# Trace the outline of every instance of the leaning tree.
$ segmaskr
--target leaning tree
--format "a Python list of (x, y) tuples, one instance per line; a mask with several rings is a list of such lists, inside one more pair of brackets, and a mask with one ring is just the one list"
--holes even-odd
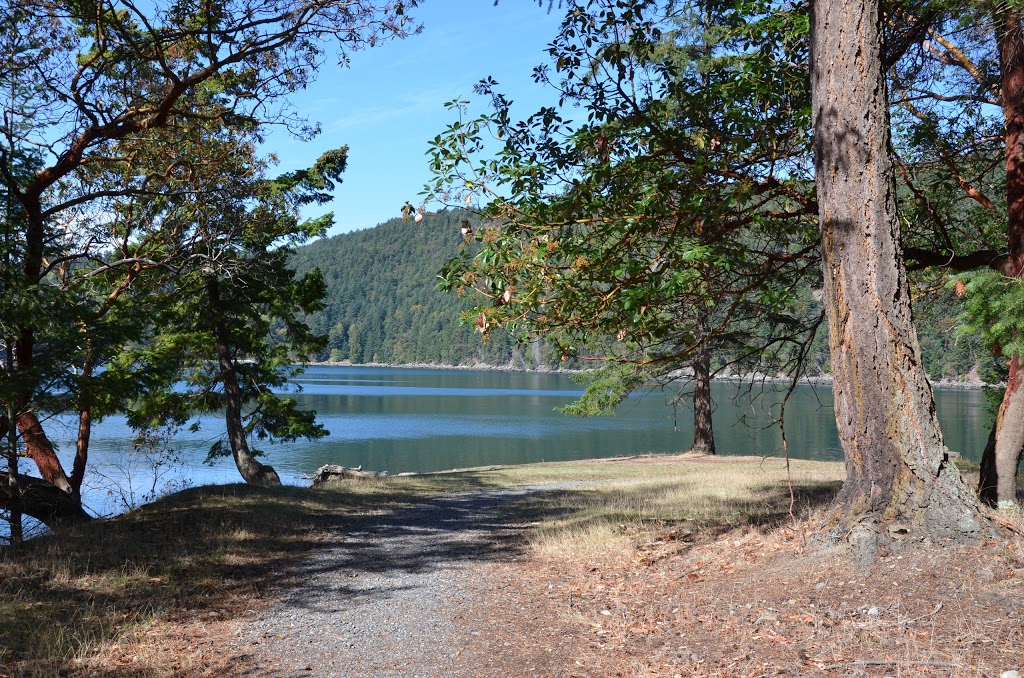
[[(0, 71), (7, 123), (0, 150), (0, 179), (18, 217), (7, 221), (4, 262), (19, 313), (2, 338), (12, 357), (5, 362), (3, 430), (17, 429), (25, 455), (33, 461), (44, 481), (76, 502), (79, 471), (65, 472), (46, 433), (43, 413), (75, 406), (86, 431), (90, 413), (113, 401), (100, 364), (146, 333), (144, 307), (133, 329), (117, 308), (139, 300), (131, 294), (183, 260), (174, 246), (201, 234), (194, 223), (185, 228), (169, 214), (175, 200), (204, 191), (190, 179), (211, 174), (214, 158), (192, 153), (175, 141), (194, 127), (234, 130), (258, 140), (265, 122), (284, 123), (297, 135), (310, 138), (317, 130), (286, 104), (288, 95), (309, 83), (332, 49), (343, 62), (352, 51), (417, 30), (404, 14), (416, 1), (379, 4), (362, 0), (297, 0), (283, 4), (239, 2), (154, 2), (142, 6), (128, 2), (56, 3), (23, 0), (6, 6), (0, 39), (21, 49), (16, 65)], [(29, 155), (35, 164), (29, 173), (9, 170)]]

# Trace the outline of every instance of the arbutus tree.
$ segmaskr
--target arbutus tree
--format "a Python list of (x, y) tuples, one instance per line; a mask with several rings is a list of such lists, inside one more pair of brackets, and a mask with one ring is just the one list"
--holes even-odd
[[(3, 24), (8, 35), (35, 35), (23, 59), (28, 68), (3, 70), (4, 86), (33, 82), (8, 109), (20, 123), (0, 150), (0, 165), (5, 191), (17, 204), (20, 226), (12, 235), (16, 257), (7, 260), (15, 274), (16, 303), (23, 309), (6, 344), (13, 355), (2, 399), (14, 416), (25, 454), (33, 461), (46, 482), (75, 500), (87, 457), (80, 453), (70, 477), (61, 465), (45, 432), (44, 413), (73, 405), (80, 414), (81, 432), (87, 432), (97, 403), (114, 403), (105, 387), (117, 371), (97, 368), (134, 339), (112, 332), (117, 307), (139, 298), (125, 292), (145, 287), (145, 279), (180, 264), (182, 256), (170, 249), (185, 242), (167, 215), (163, 191), (174, 191), (203, 159), (178, 152), (175, 136), (192, 126), (242, 130), (255, 135), (264, 122), (286, 123), (299, 135), (311, 136), (316, 131), (287, 107), (286, 95), (308, 83), (333, 45), (343, 61), (348, 52), (417, 30), (404, 13), (415, 1), (380, 5), (362, 1), (302, 0), (283, 6), (240, 2), (150, 3), (143, 8), (130, 2), (62, 3), (16, 2), (17, 19)], [(6, 171), (11, 159), (30, 150), (39, 162), (28, 176)], [(79, 438), (81, 452), (87, 452), (87, 433)]]
[[(560, 343), (566, 355), (582, 353), (611, 363), (572, 412), (603, 411), (649, 379), (674, 376), (684, 366), (694, 375), (695, 449), (713, 452), (710, 383), (712, 353), (735, 364), (795, 374), (818, 317), (798, 293), (818, 276), (807, 141), (807, 92), (799, 54), (806, 49), (806, 21), (799, 13), (769, 13), (767, 4), (688, 3), (670, 6), (679, 15), (667, 18), (660, 3), (594, 2), (568, 8), (561, 31), (549, 47), (550, 65), (537, 69), (535, 78), (556, 88), (560, 103), (517, 123), (493, 81), (482, 82), (478, 92), (491, 100), (494, 114), (460, 120), (432, 142), (433, 196), (449, 204), (480, 203), (484, 224), (471, 234), (480, 244), (442, 271), (442, 284), (461, 293), (473, 288), (485, 301), (471, 316), (483, 333), (498, 325), (520, 332), (525, 341), (539, 333)], [(587, 119), (578, 123), (564, 119), (577, 111)], [(465, 103), (455, 102), (453, 108), (465, 114)]]
[(889, 8), (890, 53), (885, 57), (893, 88), (892, 99), (898, 146), (897, 170), (906, 194), (900, 210), (905, 214), (904, 255), (911, 270), (924, 270), (925, 274), (974, 271), (957, 277), (949, 284), (963, 300), (962, 332), (980, 336), (1004, 362), (1006, 386), (989, 439), (983, 452), (978, 491), (982, 500), (991, 506), (1016, 504), (1016, 478), (1024, 439), (1024, 429), (1018, 425), (1024, 404), (1020, 375), (1021, 329), (1014, 310), (1020, 299), (1019, 283), (1024, 225), (1024, 165), (1021, 160), (1024, 117), (1021, 11), (1011, 3), (980, 2), (952, 7), (940, 2), (898, 4)]
[[(756, 216), (772, 215), (789, 200), (820, 214), (832, 354), (837, 383), (837, 418), (847, 458), (848, 477), (832, 522), (867, 554), (886, 538), (886, 528), (930, 538), (961, 538), (979, 534), (983, 518), (943, 446), (915, 334), (899, 236), (897, 190), (892, 163), (885, 72), (920, 40), (928, 21), (911, 19), (883, 53), (879, 7), (862, 3), (848, 9), (825, 3), (815, 6), (815, 64), (828, 66), (814, 72), (818, 201), (797, 189), (807, 189), (798, 180), (788, 186), (769, 174), (761, 184), (734, 171), (739, 188), (713, 193), (718, 185), (689, 174), (689, 195), (701, 195), (701, 203), (681, 213), (704, 217), (699, 230), (688, 220), (689, 265), (698, 247), (710, 263), (718, 241), (693, 237), (739, 213), (748, 190), (777, 190)], [(483, 249), (444, 271), (445, 283), (456, 289), (475, 288), (491, 301), (476, 313), (478, 329), (515, 321), (532, 328), (538, 321), (550, 331), (621, 336), (623, 316), (650, 329), (660, 315), (643, 301), (657, 298), (643, 284), (660, 271), (688, 270), (676, 260), (662, 270), (637, 234), (657, 233), (658, 220), (644, 221), (647, 194), (623, 192), (628, 209), (601, 213), (622, 183), (592, 181), (592, 177), (612, 177), (622, 159), (651, 158), (635, 151), (659, 135), (614, 137), (601, 124), (570, 126), (556, 109), (545, 109), (519, 125), (511, 123), (504, 100), (496, 96), (496, 115), (460, 121), (434, 141), (435, 192), (455, 202), (481, 197), (489, 223), (475, 232)], [(610, 86), (581, 100), (605, 102), (638, 90), (629, 64), (611, 70)], [(776, 19), (780, 8), (739, 3), (738, 17), (758, 26)], [(586, 48), (599, 42), (582, 40), (576, 51), (556, 52), (556, 69), (591, 64)], [(729, 146), (729, 137), (707, 136), (681, 148), (705, 150), (708, 140), (746, 160), (750, 146)], [(497, 158), (474, 165), (465, 159), (486, 150), (488, 130), (504, 144)], [(596, 301), (600, 311), (632, 311), (633, 317), (608, 314), (605, 324), (584, 324)], [(786, 66), (802, 69), (805, 65), (768, 57), (760, 63), (762, 77)], [(934, 249), (908, 247), (906, 254), (917, 266), (934, 258)], [(560, 158), (597, 157), (591, 175)], [(736, 97), (737, 110), (724, 105), (726, 121), (743, 120), (745, 99)], [(579, 32), (615, 13), (597, 13), (598, 19), (572, 7), (573, 18), (586, 15)], [(792, 138), (766, 123), (763, 136), (776, 140)], [(728, 231), (730, 246), (743, 246), (745, 231)], [(642, 54), (642, 44), (620, 48), (616, 43), (616, 54)], [(669, 128), (693, 131), (680, 116), (667, 123)], [(678, 166), (714, 171), (716, 165), (706, 161)], [(593, 272), (606, 263), (619, 264), (604, 278)], [(958, 186), (970, 195), (970, 181), (953, 176)], [(615, 35), (633, 37), (634, 20)], [(806, 127), (793, 123), (792, 139), (806, 132)], [(586, 84), (598, 80), (595, 69), (587, 71)], [(788, 39), (799, 43), (800, 33), (792, 30)], [(652, 332), (644, 350), (659, 339)], [(798, 176), (788, 167), (781, 177)], [(564, 146), (576, 153), (558, 155)]]

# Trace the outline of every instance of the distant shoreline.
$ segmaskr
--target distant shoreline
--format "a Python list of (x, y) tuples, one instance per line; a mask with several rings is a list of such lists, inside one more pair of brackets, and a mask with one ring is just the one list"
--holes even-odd
[(473, 371), (516, 372), (530, 373), (565, 374), (573, 374), (588, 371), (580, 369), (522, 368), (512, 364), (496, 365), (485, 363), (478, 363), (467, 365), (453, 365), (430, 363), (407, 363), (397, 364), (369, 362), (365, 363), (353, 363), (349, 361), (341, 361), (335, 362), (325, 361), (307, 363), (311, 366), (365, 367), (405, 369), (427, 369)]
[[(450, 365), (431, 363), (406, 363), (400, 364), (378, 363), (353, 363), (349, 361), (320, 361), (308, 363), (308, 366), (364, 367), (398, 369), (422, 369), (532, 373), (541, 374), (578, 374), (589, 370), (583, 369), (523, 368), (512, 364), (496, 365), (485, 363), (478, 363), (467, 365)], [(980, 381), (963, 381), (946, 379), (928, 380), (932, 388), (946, 390), (979, 390), (989, 386), (999, 387), (1003, 384), (990, 384)], [(788, 383), (789, 378), (757, 374), (745, 375), (717, 375), (713, 377), (714, 381), (738, 383), (751, 382)], [(831, 385), (834, 379), (831, 375), (801, 377), (798, 383), (809, 385)], [(681, 370), (675, 379), (688, 379), (687, 372)]]

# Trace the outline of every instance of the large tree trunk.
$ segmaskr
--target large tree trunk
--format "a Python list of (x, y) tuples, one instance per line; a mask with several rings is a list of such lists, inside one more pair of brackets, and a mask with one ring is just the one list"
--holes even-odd
[(26, 454), (36, 465), (42, 478), (69, 495), (73, 494), (73, 489), (65, 472), (58, 458), (54, 447), (47, 437), (35, 412), (29, 411), (19, 415), (17, 422), (18, 428), (25, 446)]
[(822, 237), (823, 271), (838, 431), (844, 451), (847, 475), (833, 518), (849, 530), (848, 539), (864, 555), (871, 554), (885, 536), (885, 527), (897, 525), (919, 538), (962, 538), (980, 533), (980, 518), (974, 497), (951, 462), (944, 447), (913, 324), (905, 271), (898, 247), (899, 238), (886, 89), (881, 64), (881, 27), (878, 0), (817, 0), (812, 10), (812, 96), (816, 177)]
[(706, 341), (697, 348), (692, 365), (693, 373), (693, 384), (694, 440), (691, 451), (697, 453), (712, 454), (716, 452), (712, 418), (713, 403), (711, 395), (711, 378), (710, 374), (711, 354)]
[[(16, 504), (22, 514), (34, 517), (50, 527), (55, 527), (62, 524), (92, 520), (91, 516), (82, 508), (81, 504), (49, 482), (31, 476), (17, 475), (12, 484), (10, 474), (0, 471), (0, 507), (8, 508)], [(19, 494), (13, 495), (9, 488), (16, 484)]]
[[(1024, 36), (1021, 29), (1022, 13), (1008, 4), (997, 11), (994, 19), (1001, 74), (1001, 92), (1005, 130), (1005, 163), (1006, 171), (1008, 256), (1002, 271), (1005, 275), (1020, 277), (1024, 271), (1024, 52)], [(1016, 480), (1024, 442), (1024, 381), (1019, 356), (1011, 356), (1007, 385), (990, 440), (984, 451), (979, 482), (979, 495), (984, 502), (993, 506), (1013, 506), (1017, 505)]]
[(228, 438), (234, 460), (239, 471), (246, 483), (262, 486), (278, 486), (282, 484), (278, 475), (272, 467), (259, 462), (249, 448), (242, 420), (242, 392), (238, 382), (237, 371), (231, 353), (228, 331), (220, 313), (221, 303), (219, 289), (219, 282), (213, 275), (207, 279), (207, 289), (212, 311), (215, 315), (214, 326), (215, 349), (217, 354), (221, 381), (225, 398), (225, 415)]

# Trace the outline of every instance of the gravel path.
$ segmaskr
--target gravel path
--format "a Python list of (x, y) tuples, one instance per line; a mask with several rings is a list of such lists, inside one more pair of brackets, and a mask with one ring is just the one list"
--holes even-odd
[(556, 483), (543, 485), (487, 490), (441, 497), (418, 506), (356, 524), (333, 527), (334, 534), (303, 567), (302, 585), (278, 592), (279, 602), (248, 620), (237, 631), (239, 653), (247, 655), (258, 668), (247, 675), (268, 676), (471, 676), (480, 674), (460, 658), (461, 650), (481, 632), (463, 623), (463, 612), (474, 604), (475, 591), (486, 585), (481, 576), (486, 563), (515, 556), (519, 543), (514, 537), (522, 528), (500, 522), (496, 511), (502, 504), (536, 493), (575, 486), (580, 483)]

